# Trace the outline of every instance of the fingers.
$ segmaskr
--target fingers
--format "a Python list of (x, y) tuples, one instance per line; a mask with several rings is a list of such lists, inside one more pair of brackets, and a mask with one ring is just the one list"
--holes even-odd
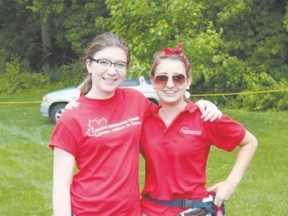
[[(211, 122), (212, 122), (217, 119), (222, 117), (222, 112), (221, 111), (217, 109), (216, 111), (215, 109), (215, 112), (213, 116), (211, 116), (210, 121)], [(208, 118), (207, 120), (209, 120)]]
[(222, 113), (215, 105), (211, 103), (211, 104), (207, 106), (205, 111), (204, 112), (200, 111), (203, 113), (201, 117), (204, 121), (206, 121), (210, 120), (210, 122), (212, 122), (218, 118), (221, 118), (222, 117)]
[(195, 103), (199, 108), (201, 113), (202, 113), (202, 117), (203, 116), (205, 112), (207, 116), (206, 110), (206, 106), (203, 104), (202, 100), (200, 100)]
[(208, 108), (202, 116), (203, 120), (206, 121), (210, 120), (212, 122), (213, 121), (218, 117), (216, 113), (216, 116), (214, 112), (216, 111), (209, 111)]
[(223, 182), (216, 184), (209, 188), (209, 190), (211, 190), (215, 192), (214, 205), (220, 207), (221, 207), (223, 203), (227, 201), (231, 196), (234, 190), (232, 186), (232, 189), (227, 182), (223, 181), (225, 182)]
[(221, 206), (225, 200), (225, 196), (224, 195), (222, 191), (221, 193), (221, 183), (218, 183), (206, 189), (208, 191), (212, 191), (216, 193), (214, 200), (214, 205), (219, 206), (217, 207), (221, 207)]
[(206, 189), (207, 191), (211, 192), (212, 191), (216, 192), (217, 190), (217, 185), (214, 185)]
[(214, 205), (218, 207), (221, 207), (222, 205), (225, 201), (225, 199), (223, 198), (221, 198), (216, 194), (214, 201)]
[(65, 107), (65, 110), (68, 110), (76, 108), (80, 106), (79, 103), (75, 100), (70, 101)]
[(204, 121), (206, 121), (210, 120), (211, 122), (217, 119), (222, 117), (222, 113), (215, 104), (209, 101), (204, 100), (200, 100), (196, 102), (196, 106), (197, 104), (202, 114), (201, 117)]

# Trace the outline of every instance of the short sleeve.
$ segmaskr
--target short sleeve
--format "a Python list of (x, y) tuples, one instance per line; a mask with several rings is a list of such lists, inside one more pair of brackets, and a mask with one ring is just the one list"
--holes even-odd
[(244, 137), (246, 132), (246, 129), (238, 122), (233, 120), (229, 117), (225, 115), (224, 115), (219, 119), (218, 119), (213, 122), (205, 122), (205, 127), (208, 138), (212, 145), (214, 145), (219, 148), (223, 149), (227, 151), (232, 151), (240, 144)]
[(56, 147), (60, 148), (66, 151), (75, 156), (76, 156), (77, 152), (77, 143), (76, 138), (74, 133), (72, 133), (71, 129), (66, 126), (61, 120), (59, 120), (56, 125), (53, 132), (49, 143), (49, 147), (52, 149), (54, 149)]

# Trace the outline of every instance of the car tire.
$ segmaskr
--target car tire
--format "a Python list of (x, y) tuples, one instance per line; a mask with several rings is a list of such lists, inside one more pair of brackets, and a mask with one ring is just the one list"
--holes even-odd
[(50, 115), (50, 119), (53, 124), (57, 124), (56, 123), (61, 116), (65, 107), (67, 103), (60, 103), (56, 105), (52, 108)]

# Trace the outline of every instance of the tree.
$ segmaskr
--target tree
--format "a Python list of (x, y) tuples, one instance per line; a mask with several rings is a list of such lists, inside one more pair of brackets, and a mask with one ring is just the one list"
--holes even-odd
[[(83, 49), (95, 36), (106, 31), (116, 32), (129, 42), (133, 55), (132, 69), (130, 71), (130, 76), (148, 75), (154, 53), (164, 47), (174, 48), (182, 41), (185, 54), (192, 63), (193, 85), (192, 89), (193, 93), (216, 93), (267, 90), (287, 87), (288, 73), (288, 39), (287, 35), (288, 27), (288, 2), (284, 0), (189, 0), (140, 0), (96, 0), (0, 0), (0, 53), (2, 58), (0, 62), (0, 70), (3, 70), (6, 61), (10, 61), (16, 58), (23, 61), (22, 65), (26, 66), (28, 61), (32, 71), (47, 71), (51, 73), (52, 69), (60, 67), (64, 74), (70, 70), (65, 65), (72, 63), (82, 55)], [(265, 109), (273, 104), (286, 109), (288, 105), (285, 94), (272, 94), (261, 100), (262, 95), (254, 95), (249, 98), (242, 96), (232, 96), (239, 106), (243, 105)]]
[[(138, 1), (124, 0), (120, 1), (112, 0), (106, 0), (111, 17), (97, 19), (97, 27), (111, 26), (112, 30), (123, 36), (131, 45), (136, 64), (132, 71), (133, 75), (143, 74), (147, 76), (153, 53), (164, 47), (176, 47), (178, 42), (183, 42), (185, 52), (192, 63), (193, 75), (193, 92), (199, 93), (226, 92), (239, 92), (247, 90), (275, 89), (275, 83), (280, 83), (280, 86), (285, 86), (287, 78), (287, 31), (284, 27), (288, 22), (284, 7), (288, 8), (286, 0), (221, 0), (217, 1), (209, 0), (205, 1), (195, 0), (188, 1), (182, 0), (162, 0), (156, 1), (148, 0)], [(275, 97), (269, 96), (275, 105)], [(256, 107), (268, 107), (263, 104)], [(259, 102), (265, 104), (268, 100)]]
[(105, 17), (108, 15), (104, 1), (82, 0), (55, 0), (51, 1), (45, 0), (0, 0), (0, 17), (1, 23), (0, 40), (0, 49), (5, 49), (5, 58), (8, 61), (17, 55), (21, 59), (27, 59), (30, 63), (31, 69), (35, 71), (41, 71), (44, 67), (55, 68), (65, 64), (71, 63), (78, 59), (88, 41), (103, 30), (95, 28), (95, 20), (97, 16), (101, 16)]
[(13, 0), (2, 0), (0, 3), (0, 49), (3, 50), (2, 59), (9, 62), (13, 60), (13, 58), (18, 57), (23, 60), (26, 59), (32, 60), (30, 62), (30, 66), (35, 66), (37, 63), (34, 58), (35, 56), (39, 56), (40, 46), (37, 45), (41, 42), (39, 27), (39, 23), (37, 17), (34, 17), (31, 11), (26, 9), (27, 2), (23, 1)]
[(52, 1), (42, 0), (32, 0), (32, 4), (30, 7), (28, 4), (27, 8), (31, 9), (32, 12), (40, 16), (41, 31), (42, 45), (42, 61), (40, 62), (45, 62), (51, 67), (55, 66), (54, 65), (53, 52), (54, 45), (52, 39), (53, 41), (53, 32), (56, 30), (53, 27), (55, 15), (62, 13), (64, 9), (64, 0), (56, 0)]
[[(204, 64), (207, 68), (210, 62), (204, 62), (202, 58), (209, 59), (214, 55), (221, 44), (221, 31), (216, 31), (212, 23), (207, 20), (202, 20), (202, 14), (204, 5), (195, 1), (176, 0), (162, 0), (156, 1), (148, 0), (138, 1), (124, 0), (120, 1), (114, 0), (107, 0), (107, 6), (110, 11), (111, 17), (105, 19), (101, 18), (97, 19), (98, 26), (111, 26), (112, 29), (126, 39), (131, 45), (136, 62), (141, 65), (142, 70), (138, 66), (137, 69), (143, 74), (148, 75), (148, 70), (151, 64), (152, 58), (154, 53), (164, 47), (177, 47), (178, 42), (183, 42), (183, 47), (187, 55), (192, 62), (192, 66), (195, 70), (198, 64)], [(203, 44), (203, 46), (198, 46), (197, 43)]]
[[(106, 19), (99, 19), (98, 24), (105, 27), (109, 23), (113, 30), (123, 36), (131, 45), (134, 56), (139, 66), (131, 70), (136, 75), (143, 74), (148, 77), (148, 72), (151, 65), (152, 58), (154, 53), (164, 47), (176, 47), (179, 42), (183, 42), (183, 47), (192, 64), (193, 76), (193, 92), (213, 92), (222, 91), (228, 89), (239, 90), (242, 85), (237, 85), (242, 80), (238, 77), (230, 76), (234, 69), (239, 69), (245, 64), (235, 57), (230, 56), (222, 39), (223, 29), (221, 28), (216, 29), (214, 23), (209, 17), (204, 17), (208, 9), (205, 1), (165, 0), (154, 1), (148, 0), (138, 1), (124, 0), (120, 1), (112, 0), (107, 0), (107, 6), (110, 11), (111, 17)], [(232, 81), (239, 78), (237, 84)]]

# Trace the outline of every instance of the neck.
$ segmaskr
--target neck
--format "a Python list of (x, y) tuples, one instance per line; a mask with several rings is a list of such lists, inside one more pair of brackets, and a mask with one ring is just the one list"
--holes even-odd
[(109, 99), (113, 97), (115, 93), (115, 91), (109, 92), (108, 93), (102, 92), (98, 90), (92, 88), (86, 95), (86, 97), (93, 99), (97, 99), (102, 100)]
[(161, 118), (165, 123), (167, 127), (172, 123), (172, 122), (178, 115), (180, 113), (185, 109), (187, 103), (184, 100), (183, 102), (175, 105), (176, 104), (170, 105), (172, 104), (162, 104), (161, 108), (159, 110), (159, 115)]
[(172, 113), (178, 113), (184, 110), (186, 106), (187, 102), (183, 101), (179, 102), (181, 103), (173, 104), (167, 104), (163, 103), (161, 106), (161, 110), (166, 111)]

